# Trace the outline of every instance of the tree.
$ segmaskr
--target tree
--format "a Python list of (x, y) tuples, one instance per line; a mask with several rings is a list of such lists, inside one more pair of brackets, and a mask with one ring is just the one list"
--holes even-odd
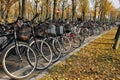
[(26, 16), (25, 15), (25, 0), (22, 0), (22, 17)]
[(46, 0), (46, 20), (48, 18), (49, 14), (49, 0)]
[(63, 19), (64, 15), (64, 14), (65, 2), (67, 1), (63, 0), (62, 7), (62, 12), (61, 19)]
[(99, 0), (93, 0), (94, 6), (94, 13), (93, 20), (96, 21), (97, 11), (98, 6), (99, 4)]
[(86, 19), (86, 15), (89, 10), (89, 1), (87, 0), (79, 0), (79, 2), (80, 6), (78, 7), (81, 7), (82, 19), (84, 22)]
[[(110, 0), (92, 0), (92, 1), (94, 5), (94, 10), (92, 11), (91, 9), (89, 12), (89, 0), (70, 0), (72, 1), (68, 0), (0, 0), (0, 18), (2, 18), (6, 19), (10, 16), (12, 15), (15, 16), (14, 17), (18, 15), (18, 13), (19, 12), (19, 16), (23, 17), (32, 18), (35, 13), (40, 12), (42, 13), (40, 13), (41, 15), (41, 19), (44, 20), (48, 18), (50, 18), (50, 15), (54, 21), (55, 20), (59, 18), (63, 19), (68, 18), (70, 19), (68, 20), (74, 20), (78, 17), (81, 17), (83, 21), (87, 20), (89, 18), (85, 18), (88, 16), (92, 16), (94, 21), (98, 20), (97, 19), (97, 15), (99, 20), (103, 20), (105, 21), (109, 16), (111, 20), (112, 19), (116, 20), (117, 17), (118, 19), (118, 12), (109, 1)], [(59, 11), (59, 15), (58, 13), (57, 11)], [(14, 13), (16, 15), (13, 15)], [(18, 11), (16, 10), (18, 10), (20, 11)], [(15, 11), (16, 11), (17, 11), (16, 13)]]
[(2, 6), (1, 10), (2, 16), (0, 17), (7, 19), (8, 18), (8, 14), (11, 6), (19, 0), (2, 0), (0, 1)]
[(2, 4), (0, 0), (0, 20), (2, 16)]
[(100, 7), (99, 5), (99, 15), (100, 21), (105, 21), (106, 17), (111, 10), (111, 4), (112, 6), (111, 2), (110, 2), (107, 0), (100, 0), (99, 3)]
[(72, 22), (74, 20), (76, 7), (75, 4), (75, 0), (72, 0)]
[(55, 20), (56, 8), (57, 0), (54, 0), (54, 4), (53, 13), (53, 20)]

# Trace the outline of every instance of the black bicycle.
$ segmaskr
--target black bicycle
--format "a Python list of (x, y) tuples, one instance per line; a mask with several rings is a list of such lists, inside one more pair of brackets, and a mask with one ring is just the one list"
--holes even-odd
[[(32, 74), (36, 67), (37, 59), (36, 60), (36, 55), (34, 51), (30, 46), (29, 48), (29, 45), (24, 42), (18, 41), (18, 35), (17, 37), (18, 33), (17, 34), (18, 30), (17, 31), (18, 27), (19, 19), (17, 19), (14, 23), (6, 24), (1, 24), (1, 30), (3, 31), (0, 31), (1, 33), (0, 32), (0, 37), (6, 37), (6, 38), (0, 45), (1, 47), (0, 48), (1, 56), (3, 56), (2, 62), (3, 68), (6, 74), (10, 77), (16, 79), (20, 79), (25, 78)], [(32, 63), (32, 67), (31, 65), (30, 63)]]
[(28, 41), (29, 41), (29, 47), (30, 45), (35, 52), (36, 52), (37, 58), (37, 64), (36, 69), (41, 69), (39, 70), (43, 69), (47, 69), (45, 68), (49, 67), (50, 63), (51, 65), (52, 59), (52, 55), (53, 57), (51, 47), (49, 45), (45, 40), (44, 41), (42, 37), (41, 39), (40, 35), (39, 37), (36, 32), (37, 32), (36, 29), (36, 28), (38, 25), (39, 24), (35, 24), (34, 19), (38, 17), (39, 15), (40, 14), (36, 14), (31, 21), (28, 20), (24, 22), (23, 20), (24, 24), (23, 24), (25, 28), (27, 25), (30, 29), (30, 34), (31, 32), (30, 37)]

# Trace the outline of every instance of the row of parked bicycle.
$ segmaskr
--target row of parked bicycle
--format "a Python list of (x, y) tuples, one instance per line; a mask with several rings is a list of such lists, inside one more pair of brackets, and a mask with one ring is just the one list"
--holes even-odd
[(16, 79), (20, 79), (25, 78), (29, 76), (33, 73), (35, 69), (37, 70), (41, 70), (45, 69), (49, 67), (51, 63), (53, 63), (60, 59), (63, 55), (65, 55), (75, 49), (79, 47), (83, 44), (85, 39), (90, 36), (97, 35), (101, 34), (102, 33), (107, 30), (109, 30), (116, 24), (112, 23), (108, 23), (94, 22), (90, 21), (82, 23), (79, 21), (70, 22), (67, 20), (63, 21), (63, 20), (56, 21), (47, 20), (44, 22), (39, 21), (38, 23), (35, 23), (35, 19), (39, 16), (38, 15), (37, 13), (34, 18), (30, 21), (29, 20), (25, 21), (22, 18), (18, 17), (18, 18), (15, 22), (11, 23), (7, 23), (7, 22), (3, 24), (2, 22), (0, 25), (0, 40), (0, 56), (2, 56), (1, 60), (3, 68), (6, 74), (10, 77)]

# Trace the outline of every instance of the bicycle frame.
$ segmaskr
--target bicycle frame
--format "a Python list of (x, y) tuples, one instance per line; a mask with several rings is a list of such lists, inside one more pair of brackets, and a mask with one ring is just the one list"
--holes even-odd
[[(4, 34), (0, 37), (6, 36), (7, 38), (7, 40), (1, 44), (0, 45), (1, 45), (0, 52), (1, 52), (10, 44), (13, 42), (15, 42), (15, 46), (16, 50), (15, 48), (16, 54), (18, 55), (18, 59), (19, 58), (22, 60), (19, 50), (18, 45), (19, 44), (17, 38), (17, 33), (15, 32), (17, 32), (15, 27), (14, 26), (14, 30), (12, 34)], [(11, 38), (11, 36), (12, 36), (12, 37)], [(10, 38), (9, 39), (9, 37), (10, 37)], [(1, 53), (1, 54), (2, 54), (3, 53)]]
[(40, 52), (39, 48), (40, 49), (36, 41), (36, 40), (35, 28), (33, 26), (29, 26), (31, 27), (31, 33), (32, 33), (30, 38), (28, 42), (31, 42), (29, 41), (34, 40), (35, 42), (34, 46), (36, 47), (37, 52)]

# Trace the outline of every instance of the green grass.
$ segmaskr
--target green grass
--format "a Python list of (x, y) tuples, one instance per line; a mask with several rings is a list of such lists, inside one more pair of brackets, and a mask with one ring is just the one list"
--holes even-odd
[(117, 50), (112, 49), (112, 47), (114, 43), (114, 39), (115, 35), (117, 29), (116, 28), (110, 31), (106, 34), (97, 39), (79, 51), (75, 53), (67, 59), (64, 61), (56, 65), (49, 70), (49, 74), (42, 78), (36, 80), (120, 80), (120, 48)]

